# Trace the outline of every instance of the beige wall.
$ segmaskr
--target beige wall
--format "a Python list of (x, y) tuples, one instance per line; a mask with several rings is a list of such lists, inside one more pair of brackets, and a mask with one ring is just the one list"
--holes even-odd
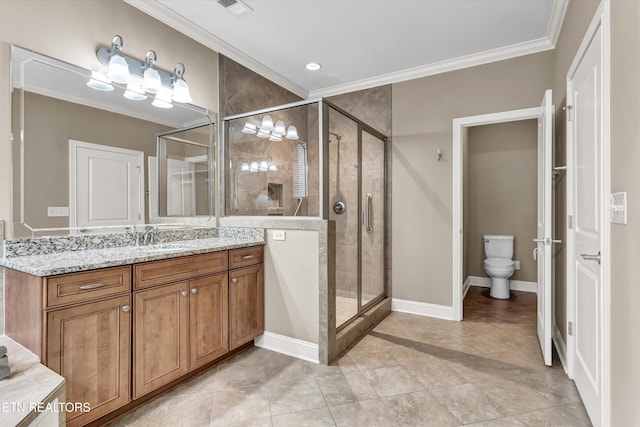
[(265, 330), (274, 333), (317, 344), (319, 340), (319, 270), (318, 231), (286, 230), (286, 241), (273, 241), (273, 230), (268, 230), (265, 257)]
[[(553, 51), (536, 54), (401, 83), (393, 84), (393, 162), (392, 166), (393, 214), (392, 226), (394, 239), (393, 258), (393, 297), (403, 299), (448, 306), (452, 306), (452, 122), (453, 118), (539, 106), (545, 91), (551, 86), (553, 67)], [(436, 159), (437, 148), (445, 155), (440, 163)]]
[(611, 365), (612, 369), (611, 422), (613, 426), (640, 425), (640, 406), (637, 399), (640, 394), (640, 370), (637, 366), (640, 354), (640, 335), (637, 331), (640, 324), (640, 311), (637, 306), (640, 299), (640, 287), (637, 280), (640, 275), (640, 222), (640, 55), (640, 1), (611, 1), (611, 192), (627, 191), (628, 225), (611, 225)]
[(0, 5), (0, 80), (0, 162), (0, 218), (11, 219), (10, 138), (10, 117), (9, 44), (15, 44), (89, 69), (105, 71), (105, 67), (98, 62), (95, 52), (98, 47), (109, 45), (113, 35), (120, 34), (124, 39), (123, 53), (142, 60), (147, 50), (154, 49), (158, 56), (157, 67), (171, 71), (177, 62), (186, 64), (186, 76), (195, 104), (217, 111), (218, 103), (217, 75), (218, 69), (216, 53), (121, 1), (101, 0), (87, 0), (83, 1), (65, 0), (32, 1), (26, 0), (1, 0)]
[(537, 278), (536, 264), (531, 255), (535, 245), (532, 241), (536, 234), (537, 196), (537, 119), (470, 127), (468, 131), (468, 165), (464, 172), (467, 185), (464, 190), (464, 206), (466, 213), (464, 234), (465, 240), (465, 269), (470, 276), (488, 277), (484, 269), (483, 262), (485, 258), (483, 239), (483, 234), (510, 234), (515, 236), (513, 260), (520, 260), (521, 269), (516, 271), (510, 279), (535, 282)]

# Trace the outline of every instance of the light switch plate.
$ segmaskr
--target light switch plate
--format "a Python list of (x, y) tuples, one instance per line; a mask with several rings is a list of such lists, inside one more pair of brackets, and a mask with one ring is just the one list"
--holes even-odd
[(614, 224), (627, 224), (627, 192), (620, 192), (618, 193), (612, 193), (610, 197), (610, 222)]
[(273, 233), (273, 240), (276, 241), (285, 241), (286, 239), (286, 232), (283, 230), (274, 230)]
[(62, 217), (69, 216), (69, 208), (67, 207), (48, 207), (47, 213), (49, 218), (50, 217)]

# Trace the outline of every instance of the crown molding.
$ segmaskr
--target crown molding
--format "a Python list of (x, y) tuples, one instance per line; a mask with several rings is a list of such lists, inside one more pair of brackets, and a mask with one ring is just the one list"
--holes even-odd
[(399, 71), (326, 88), (313, 90), (308, 93), (310, 98), (333, 96), (383, 85), (396, 83), (467, 68), (549, 50), (555, 48), (547, 37), (504, 47), (430, 64), (411, 68)]
[(297, 95), (304, 98), (308, 97), (308, 91), (256, 60), (247, 55), (223, 40), (204, 30), (200, 27), (162, 4), (156, 0), (123, 0), (128, 4), (132, 6), (218, 53), (224, 55)]
[(569, 4), (569, 0), (554, 0), (552, 12), (547, 32), (547, 38), (555, 48)]

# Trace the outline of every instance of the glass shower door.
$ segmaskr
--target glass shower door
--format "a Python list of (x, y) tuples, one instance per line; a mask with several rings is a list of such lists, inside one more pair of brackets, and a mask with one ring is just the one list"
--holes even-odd
[(361, 248), (361, 306), (364, 307), (385, 293), (384, 280), (385, 271), (384, 254), (384, 224), (385, 194), (384, 190), (385, 176), (385, 142), (381, 139), (362, 129), (361, 168), (361, 199), (362, 203)]
[(385, 271), (384, 254), (385, 236), (384, 232), (385, 198), (385, 140), (361, 122), (333, 108), (329, 108), (328, 117), (329, 191), (330, 219), (336, 223), (336, 325), (339, 330), (356, 318), (385, 295)]

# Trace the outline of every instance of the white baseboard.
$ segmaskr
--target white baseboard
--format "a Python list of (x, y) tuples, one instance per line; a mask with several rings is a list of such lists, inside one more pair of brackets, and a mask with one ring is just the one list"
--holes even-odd
[(282, 335), (269, 332), (264, 332), (264, 334), (254, 340), (254, 345), (265, 349), (283, 354), (314, 363), (319, 364), (319, 346), (316, 344), (301, 340)]
[(463, 284), (463, 301), (466, 296), (468, 292), (471, 285), (470, 281), (470, 277), (467, 277), (464, 283)]
[[(515, 280), (509, 280), (510, 290), (537, 293), (537, 283), (535, 282)], [(490, 287), (491, 283), (491, 279), (486, 277), (473, 276), (469, 276), (465, 282), (467, 284), (467, 280), (471, 286), (486, 287)]]
[(567, 352), (566, 345), (562, 337), (561, 333), (556, 324), (553, 324), (553, 335), (552, 339), (557, 352), (558, 356), (563, 367), (565, 373), (568, 373), (567, 368)]
[(407, 300), (392, 298), (392, 305), (391, 307), (392, 311), (400, 312), (424, 316), (449, 320), (453, 320), (454, 316), (453, 307), (420, 302)]

